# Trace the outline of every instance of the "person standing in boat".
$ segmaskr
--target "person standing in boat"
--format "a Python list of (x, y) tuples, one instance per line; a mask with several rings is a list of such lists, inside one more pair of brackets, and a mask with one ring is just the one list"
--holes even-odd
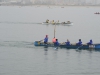
[(47, 44), (48, 40), (48, 35), (46, 35), (46, 37), (44, 39), (44, 43)]
[(86, 44), (90, 45), (94, 44), (93, 43), (92, 39)]
[(80, 45), (81, 47), (82, 43), (81, 39), (80, 38), (78, 43), (76, 43), (76, 45)]
[(56, 42), (56, 38), (54, 37), (52, 40), (53, 44), (54, 43)]
[(67, 42), (64, 43), (68, 46), (70, 45), (70, 42), (67, 38)]

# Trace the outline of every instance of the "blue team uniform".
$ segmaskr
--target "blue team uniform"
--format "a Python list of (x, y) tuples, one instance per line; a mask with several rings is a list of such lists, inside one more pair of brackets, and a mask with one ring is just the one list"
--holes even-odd
[(91, 39), (90, 42), (86, 43), (89, 45), (92, 45), (93, 43)]
[(49, 42), (48, 41), (48, 37), (45, 37), (44, 42), (45, 43)]
[(81, 39), (80, 38), (78, 43), (76, 43), (76, 45), (80, 45), (81, 47), (82, 43)]
[(56, 41), (54, 44), (55, 46), (59, 46), (59, 43), (57, 38)]
[(65, 42), (68, 47), (70, 44), (69, 40), (68, 42)]

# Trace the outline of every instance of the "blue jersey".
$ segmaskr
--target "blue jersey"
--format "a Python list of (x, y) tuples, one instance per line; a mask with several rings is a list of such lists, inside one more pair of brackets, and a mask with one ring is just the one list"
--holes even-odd
[(92, 45), (93, 43), (91, 39), (90, 42), (86, 43), (89, 45)]
[(64, 43), (66, 43), (66, 45), (70, 45), (70, 42), (69, 41)]
[(45, 37), (44, 42), (48, 43), (46, 42), (48, 42), (48, 37)]
[(75, 44), (79, 45), (82, 45), (82, 42), (80, 41), (77, 43)]
[(59, 42), (57, 40), (54, 44), (55, 46), (59, 46)]

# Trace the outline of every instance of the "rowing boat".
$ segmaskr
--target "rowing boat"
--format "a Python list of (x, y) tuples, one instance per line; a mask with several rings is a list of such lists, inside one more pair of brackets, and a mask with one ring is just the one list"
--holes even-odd
[(67, 21), (67, 23), (63, 22), (59, 23), (50, 23), (44, 22), (41, 24), (50, 25), (73, 25), (73, 22), (68, 23)]
[[(70, 49), (100, 49), (100, 44), (96, 44), (90, 45), (84, 44), (80, 46), (78, 45), (72, 44), (68, 46), (66, 44), (62, 43), (61, 42), (59, 46), (57, 46), (57, 47)], [(39, 41), (35, 41), (34, 44), (34, 46), (42, 46), (46, 47), (44, 46), (51, 47), (56, 47), (54, 44), (55, 43), (49, 42), (46, 44), (42, 43), (44, 42)]]

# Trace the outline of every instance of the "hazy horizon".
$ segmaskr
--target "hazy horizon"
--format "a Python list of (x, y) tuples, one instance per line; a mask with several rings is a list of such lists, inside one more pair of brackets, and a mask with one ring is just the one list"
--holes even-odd
[(100, 0), (0, 0), (0, 5), (40, 5), (38, 4), (43, 5), (100, 5)]

